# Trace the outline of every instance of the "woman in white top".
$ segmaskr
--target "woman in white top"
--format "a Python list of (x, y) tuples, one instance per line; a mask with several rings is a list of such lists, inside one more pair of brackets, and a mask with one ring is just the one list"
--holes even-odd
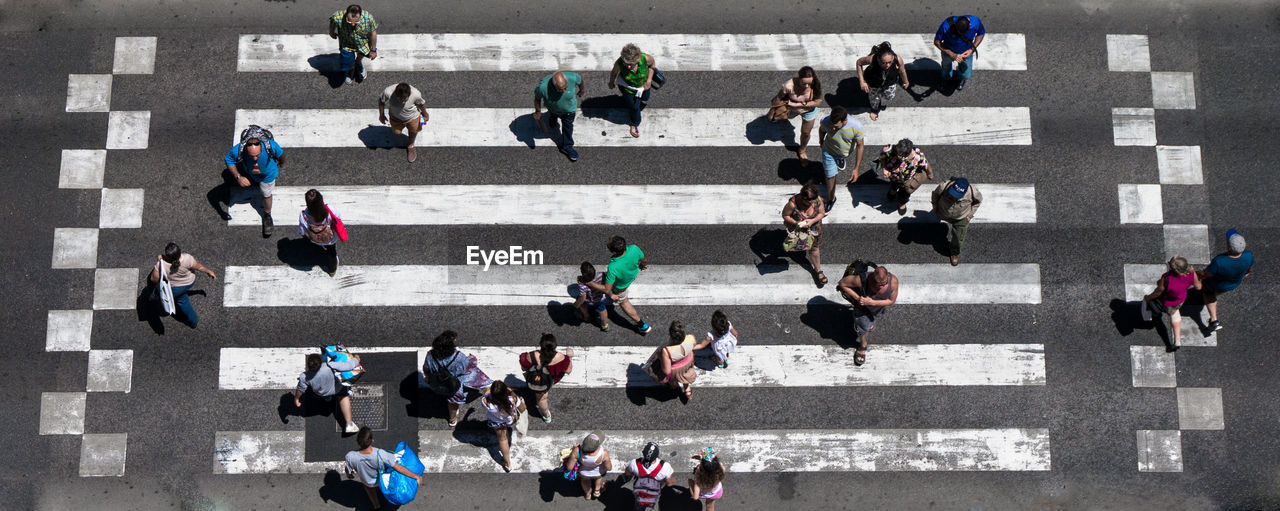
[(180, 320), (192, 328), (196, 328), (199, 318), (188, 297), (188, 292), (195, 282), (195, 272), (205, 273), (216, 282), (216, 274), (201, 264), (191, 255), (183, 252), (177, 243), (169, 242), (166, 247), (163, 254), (157, 256), (157, 262), (149, 276), (148, 281), (154, 284), (159, 283), (161, 269), (167, 273), (172, 291), (176, 313), (182, 316)]
[(565, 471), (571, 470), (574, 464), (578, 464), (578, 472), (577, 476), (587, 500), (596, 499), (600, 497), (604, 484), (604, 477), (612, 468), (612, 461), (608, 450), (602, 446), (603, 436), (595, 433), (589, 433), (579, 445), (573, 447), (564, 464)]
[(338, 225), (341, 221), (341, 216), (326, 204), (321, 193), (315, 189), (309, 189), (304, 196), (306, 205), (300, 213), (299, 220), (299, 235), (317, 245), (323, 248), (329, 259), (327, 273), (334, 276), (339, 262), (335, 245), (339, 240)]
[(510, 443), (511, 427), (515, 425), (527, 408), (524, 401), (518, 396), (501, 380), (496, 380), (491, 385), (487, 394), (481, 400), (487, 414), (487, 423), (495, 432), (498, 438), (499, 448), (502, 458), (502, 466), (505, 472), (511, 472), (510, 451)]

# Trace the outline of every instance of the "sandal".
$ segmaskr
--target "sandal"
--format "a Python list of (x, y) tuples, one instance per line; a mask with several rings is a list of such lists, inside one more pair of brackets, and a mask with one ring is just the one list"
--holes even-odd
[(815, 284), (820, 287), (828, 283), (828, 279), (823, 271), (818, 271), (814, 277)]
[(858, 348), (855, 352), (854, 362), (855, 366), (861, 366), (865, 363), (866, 359), (866, 348)]
[(630, 133), (632, 137), (637, 137), (637, 139), (640, 135), (639, 131), (638, 126), (631, 126), (630, 129)]
[(448, 422), (448, 427), (452, 428), (456, 427), (459, 421), (459, 417), (454, 417), (453, 419)]
[(592, 491), (592, 497), (595, 499), (599, 499), (601, 495), (601, 491), (597, 489)]

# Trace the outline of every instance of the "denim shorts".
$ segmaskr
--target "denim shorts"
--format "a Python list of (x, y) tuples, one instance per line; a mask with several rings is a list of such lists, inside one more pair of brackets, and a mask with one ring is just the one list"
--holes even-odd
[(823, 158), (823, 166), (826, 178), (833, 178), (837, 176), (840, 170), (843, 170), (843, 168), (846, 163), (845, 158), (841, 158), (837, 161), (836, 157), (825, 151), (822, 152)]
[(585, 302), (585, 306), (589, 309), (597, 313), (604, 312), (607, 308), (609, 304), (609, 299), (606, 295), (603, 299), (596, 303), (589, 302)]

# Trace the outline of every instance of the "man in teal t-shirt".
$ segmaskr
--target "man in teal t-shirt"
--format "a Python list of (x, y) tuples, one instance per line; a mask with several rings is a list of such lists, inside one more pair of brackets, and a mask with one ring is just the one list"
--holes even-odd
[(635, 244), (628, 245), (625, 239), (619, 236), (612, 236), (607, 243), (607, 247), (612, 256), (604, 280), (607, 291), (611, 300), (615, 303), (620, 305), (623, 311), (634, 323), (638, 325), (637, 329), (641, 334), (646, 334), (651, 330), (651, 326), (643, 320), (629, 300), (628, 295), (630, 288), (640, 271), (648, 268), (643, 251)]
[(572, 161), (577, 161), (579, 156), (574, 148), (573, 133), (573, 125), (578, 107), (578, 99), (584, 95), (581, 76), (577, 73), (557, 71), (541, 80), (535, 91), (535, 110), (533, 117), (538, 123), (541, 130), (545, 133), (548, 129), (547, 124), (543, 122), (541, 111), (544, 101), (553, 123), (559, 119), (561, 126), (562, 139), (559, 150)]
[(1208, 266), (1199, 274), (1204, 283), (1202, 293), (1206, 308), (1209, 314), (1209, 321), (1206, 334), (1223, 328), (1218, 319), (1217, 301), (1218, 295), (1234, 290), (1241, 284), (1244, 278), (1251, 274), (1251, 269), (1254, 263), (1254, 257), (1251, 251), (1246, 249), (1246, 240), (1234, 229), (1227, 230), (1228, 252), (1214, 257)]

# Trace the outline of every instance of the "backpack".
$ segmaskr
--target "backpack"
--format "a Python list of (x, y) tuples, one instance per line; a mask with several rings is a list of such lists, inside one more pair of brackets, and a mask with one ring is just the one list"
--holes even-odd
[[(345, 362), (349, 360), (350, 352), (342, 345), (329, 345), (321, 348), (321, 353), (327, 366), (329, 362)], [(335, 376), (340, 383), (348, 387), (362, 376), (364, 373), (362, 365), (351, 371), (341, 371), (333, 370)]]
[[(542, 392), (548, 390), (553, 382), (552, 376), (548, 368), (547, 361), (543, 360), (524, 372), (524, 376), (527, 387), (531, 390), (538, 392)], [(531, 362), (534, 360), (533, 355), (534, 351), (526, 354)]]
[(263, 143), (263, 146), (266, 150), (269, 157), (274, 160), (278, 160), (278, 156), (271, 150), (271, 142), (275, 139), (271, 131), (258, 125), (250, 125), (240, 133), (240, 141), (241, 151), (237, 158), (237, 162), (243, 161), (245, 153), (243, 143), (252, 137)]
[(636, 496), (636, 500), (643, 505), (647, 505), (651, 506), (657, 501), (662, 489), (662, 482), (656, 476), (661, 473), (665, 465), (665, 461), (659, 460), (652, 470), (645, 471), (642, 459), (636, 459), (636, 477), (633, 494)]
[(865, 276), (868, 271), (879, 267), (876, 263), (869, 261), (864, 261), (860, 259), (855, 259), (845, 269), (843, 276), (857, 275), (861, 276)]
[(457, 376), (451, 373), (448, 369), (460, 354), (460, 352), (455, 351), (454, 355), (447, 361), (443, 362), (437, 360), (428, 353), (427, 360), (424, 364), (424, 373), (429, 374), (430, 378), (430, 386), (435, 393), (444, 396), (451, 396), (458, 392), (461, 387), (461, 383)]

